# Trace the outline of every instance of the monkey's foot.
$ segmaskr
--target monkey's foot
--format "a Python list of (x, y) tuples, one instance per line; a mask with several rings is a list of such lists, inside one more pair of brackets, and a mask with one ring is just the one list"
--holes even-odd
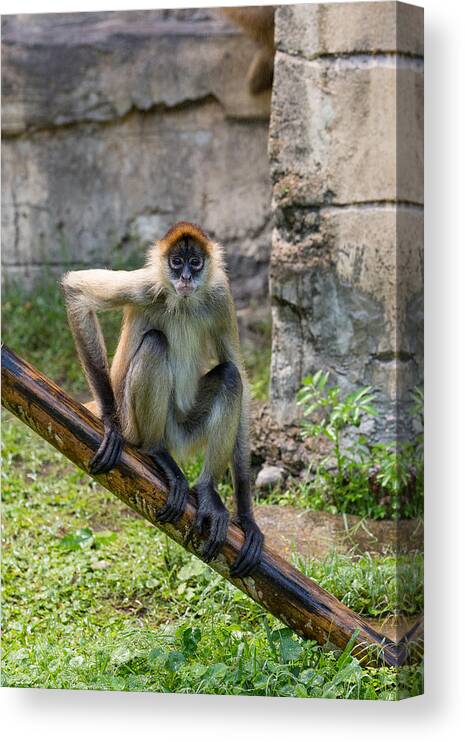
[(103, 440), (95, 455), (92, 459), (89, 466), (89, 472), (93, 475), (104, 473), (109, 471), (117, 465), (121, 455), (123, 443), (123, 438), (121, 434), (114, 426), (105, 428)]
[(203, 550), (202, 555), (205, 561), (211, 561), (217, 556), (226, 539), (229, 520), (229, 514), (216, 491), (211, 487), (196, 486), (196, 492), (199, 504), (194, 527), (202, 536), (208, 534)]
[(263, 534), (252, 516), (237, 516), (234, 521), (243, 531), (245, 535), (244, 544), (236, 560), (232, 566), (230, 571), (231, 577), (245, 577), (251, 574), (258, 564), (260, 560), (262, 552), (264, 540)]
[(165, 505), (156, 512), (156, 517), (158, 521), (162, 523), (169, 522), (173, 523), (177, 522), (184, 512), (186, 505), (188, 496), (189, 488), (188, 482), (184, 476), (179, 476), (172, 482), (169, 494)]

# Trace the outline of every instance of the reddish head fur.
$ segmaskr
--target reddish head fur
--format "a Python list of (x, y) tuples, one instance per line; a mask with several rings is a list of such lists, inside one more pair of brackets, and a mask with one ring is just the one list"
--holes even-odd
[(188, 236), (196, 240), (209, 256), (212, 251), (211, 242), (203, 230), (199, 226), (189, 222), (179, 222), (172, 226), (159, 242), (158, 247), (161, 253), (164, 254), (182, 238)]
[(195, 240), (204, 251), (207, 259), (204, 271), (209, 286), (217, 284), (227, 285), (227, 279), (225, 274), (223, 250), (221, 245), (210, 240), (206, 234), (198, 225), (185, 221), (174, 224), (160, 240), (155, 243), (148, 253), (147, 258), (147, 266), (153, 270), (159, 282), (166, 286), (170, 285), (167, 256), (170, 250), (178, 241), (185, 237), (189, 237)]

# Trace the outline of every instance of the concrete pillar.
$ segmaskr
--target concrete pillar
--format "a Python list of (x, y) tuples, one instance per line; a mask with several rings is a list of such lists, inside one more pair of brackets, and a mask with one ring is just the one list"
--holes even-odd
[(277, 45), (269, 147), (273, 185), (274, 227), (270, 277), (273, 320), (273, 344), (271, 384), (272, 411), (280, 423), (296, 417), (295, 395), (304, 376), (321, 368), (330, 371), (332, 380), (347, 390), (373, 384), (378, 390), (381, 415), (371, 435), (381, 440), (404, 434), (411, 389), (421, 383), (423, 358), (423, 277), (422, 273), (423, 219), (423, 9), (397, 2), (283, 6), (276, 11)]

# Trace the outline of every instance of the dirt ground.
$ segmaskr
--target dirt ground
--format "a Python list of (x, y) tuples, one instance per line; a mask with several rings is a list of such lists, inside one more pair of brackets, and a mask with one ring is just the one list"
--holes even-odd
[(367, 552), (380, 555), (391, 552), (403, 552), (421, 550), (423, 543), (423, 523), (418, 519), (395, 521), (378, 521), (322, 512), (300, 510), (291, 506), (259, 505), (255, 507), (256, 518), (265, 535), (269, 547), (288, 560), (294, 550), (305, 556), (321, 559), (336, 550), (340, 553), (363, 553)]

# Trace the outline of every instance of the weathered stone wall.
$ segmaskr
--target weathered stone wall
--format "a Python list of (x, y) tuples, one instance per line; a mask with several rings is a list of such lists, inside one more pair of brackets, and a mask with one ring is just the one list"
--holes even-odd
[(423, 111), (423, 16), (420, 8), (391, 2), (281, 6), (276, 13), (277, 45), (269, 149), (273, 190), (272, 206), (267, 149), (269, 96), (251, 97), (244, 80), (256, 47), (240, 33), (207, 10), (12, 16), (3, 18), (3, 157), (2, 232), (4, 275), (33, 279), (47, 270), (62, 271), (65, 264), (113, 264), (147, 245), (180, 218), (198, 221), (226, 246), (235, 296), (241, 306), (266, 299), (272, 211), (274, 220), (270, 281), (273, 317), (271, 405), (278, 422), (288, 422), (296, 417), (295, 395), (304, 376), (320, 368), (331, 371), (333, 380), (348, 390), (369, 383), (380, 389), (382, 412), (378, 434), (390, 438), (401, 429), (410, 391), (422, 379)]
[(267, 150), (270, 95), (249, 96), (244, 78), (256, 47), (239, 32), (207, 10), (159, 11), (7, 16), (3, 18), (2, 113), (3, 135), (2, 211), (3, 275), (32, 281), (46, 270), (62, 271), (65, 264), (110, 265), (154, 241), (176, 220), (185, 219), (200, 223), (226, 246), (234, 292), (240, 304), (267, 298), (268, 262), (271, 243), (271, 188)]
[(376, 434), (381, 439), (403, 434), (410, 389), (421, 382), (423, 357), (422, 319), (423, 173), (423, 10), (413, 6), (389, 2), (316, 5), (281, 6), (276, 17), (277, 49), (270, 130), (270, 146), (275, 224), (270, 272), (273, 324), (271, 399), (273, 412), (282, 423), (296, 416), (295, 396), (304, 376), (321, 368), (331, 372), (332, 380), (347, 390), (371, 384), (379, 388), (381, 415)]

